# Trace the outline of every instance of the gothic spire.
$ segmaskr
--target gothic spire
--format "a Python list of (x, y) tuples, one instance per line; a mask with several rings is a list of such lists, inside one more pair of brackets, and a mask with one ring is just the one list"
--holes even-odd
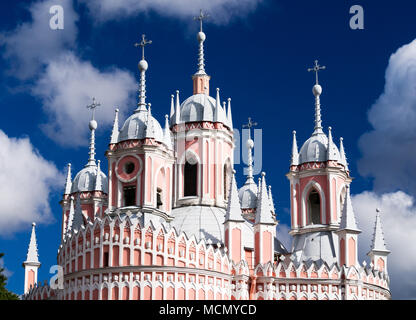
[(228, 102), (227, 115), (227, 122), (230, 129), (231, 130), (233, 130), (233, 125), (231, 109), (231, 98), (228, 98)]
[(69, 235), (73, 228), (73, 223), (75, 211), (74, 206), (74, 198), (72, 195), (70, 198), (70, 209), (67, 220), (67, 224), (65, 232), (65, 237), (67, 237)]
[(89, 128), (91, 132), (90, 141), (89, 154), (89, 158), (88, 162), (86, 166), (94, 166), (96, 165), (95, 158), (95, 153), (96, 155), (95, 148), (95, 131), (97, 128), (97, 121), (94, 119), (95, 115), (95, 110), (98, 106), (102, 105), (96, 101), (95, 97), (93, 97), (93, 101), (92, 104), (87, 106), (87, 108), (92, 110), (92, 118), (90, 122), (89, 123)]
[(239, 221), (244, 222), (244, 218), (242, 216), (241, 208), (239, 198), (236, 181), (235, 176), (235, 170), (233, 170), (231, 181), (229, 194), (228, 201), (225, 218), (225, 222), (230, 221)]
[(270, 184), (268, 187), (268, 194), (271, 210), (274, 215), (275, 212), (275, 208), (273, 199), (272, 194), (271, 188), (272, 188)]
[(169, 126), (169, 117), (166, 113), (165, 117), (165, 121), (164, 136), (164, 141), (168, 149), (173, 149), (172, 143), (171, 134)]
[(151, 109), (151, 105), (152, 104), (148, 103), (147, 115), (146, 130), (146, 138), (153, 138), (155, 137), (155, 133), (154, 124), (152, 120)]
[(142, 58), (139, 62), (138, 66), (140, 73), (139, 94), (139, 98), (138, 107), (135, 111), (135, 112), (146, 111), (146, 78), (145, 74), (147, 69), (148, 69), (148, 64), (146, 60), (145, 61), (144, 52), (145, 46), (152, 43), (152, 41), (150, 40), (146, 40), (146, 36), (143, 33), (141, 42), (134, 45), (137, 47), (141, 47), (142, 51)]
[(379, 251), (390, 252), (386, 247), (382, 225), (380, 214), (380, 211), (377, 207), (376, 212), (376, 219), (374, 229), (373, 237), (371, 247), (371, 251)]
[(291, 162), (291, 166), (298, 165), (299, 163), (299, 156), (297, 144), (296, 137), (296, 131), (291, 132), (293, 133), (292, 151)]
[(308, 68), (308, 72), (312, 71), (315, 72), (316, 82), (313, 88), (313, 93), (315, 97), (315, 125), (313, 134), (316, 134), (323, 133), (322, 128), (321, 114), (320, 103), (320, 96), (322, 92), (322, 88), (319, 84), (318, 79), (318, 72), (321, 70), (325, 70), (326, 68), (325, 66), (321, 66), (318, 64), (318, 60), (315, 60), (314, 65), (312, 68)]
[[(248, 121), (249, 122), (241, 127), (245, 128), (248, 128), (248, 138), (246, 142), (246, 146), (248, 150), (248, 154), (247, 163), (248, 166), (246, 170), (247, 170), (247, 177), (245, 185), (246, 184), (254, 184), (253, 171), (253, 163), (252, 150), (254, 147), (254, 142), (251, 138), (251, 128), (258, 125), (257, 124), (256, 122), (252, 122), (252, 120), (249, 116)], [(259, 186), (260, 188), (260, 177), (259, 179)], [(257, 189), (260, 190), (259, 188)]]
[(328, 161), (333, 160), (339, 160), (336, 153), (336, 149), (335, 145), (333, 141), (332, 134), (332, 128), (330, 127), (328, 127), (328, 140), (327, 155), (327, 159)]
[(71, 193), (72, 184), (71, 171), (71, 165), (72, 164), (68, 163), (67, 177), (66, 178), (64, 194), (67, 195)]
[(198, 71), (194, 74), (197, 75), (206, 75), (205, 68), (204, 47), (203, 43), (206, 39), (206, 36), (202, 29), (203, 25), (203, 20), (207, 19), (209, 16), (201, 10), (200, 9), (200, 14), (198, 17), (194, 17), (194, 20), (198, 20), (200, 23), (200, 30), (198, 33), (197, 38), (199, 43), (198, 64)]
[(35, 228), (36, 224), (34, 221), (32, 224), (32, 229), (30, 241), (28, 249), (26, 261), (23, 263), (32, 263), (39, 264), (38, 256), (38, 252), (36, 236)]
[(269, 198), (267, 191), (267, 189), (265, 177), (265, 173), (263, 171), (261, 175), (262, 175), (259, 195), (257, 201), (257, 207), (256, 211), (255, 224), (275, 224), (275, 222), (272, 216)]
[(172, 125), (181, 123), (180, 122), (180, 105), (179, 90), (176, 90), (176, 94), (175, 111), (174, 118), (170, 120)]
[(341, 164), (343, 164), (346, 171), (349, 171), (348, 164), (344, 148), (343, 142), (343, 138), (341, 136), (340, 141), (340, 154), (341, 160), (340, 158)]
[(172, 118), (175, 112), (174, 96), (172, 93), (171, 98), (171, 105), (170, 114), (170, 118)]
[(100, 160), (98, 160), (98, 162), (96, 178), (94, 190), (99, 191), (103, 190), (102, 189), (102, 180), (101, 175)]
[(115, 116), (113, 124), (112, 132), (110, 142), (110, 144), (114, 144), (118, 142), (119, 130), (118, 116), (119, 110), (117, 107), (115, 110)]
[(347, 184), (346, 188), (347, 192), (346, 193), (344, 204), (342, 211), (340, 226), (339, 230), (346, 230), (350, 231), (361, 232), (358, 228), (356, 222), (354, 211), (352, 205), (350, 194), (350, 188)]

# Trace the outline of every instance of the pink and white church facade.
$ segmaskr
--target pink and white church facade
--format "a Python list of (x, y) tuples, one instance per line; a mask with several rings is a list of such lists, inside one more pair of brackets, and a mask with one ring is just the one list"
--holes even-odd
[[(233, 168), (235, 143), (230, 99), (222, 104), (218, 88), (215, 98), (210, 96), (210, 77), (205, 71), (204, 48), (205, 35), (202, 31), (202, 20), (201, 29), (197, 36), (199, 44), (198, 70), (193, 76), (193, 95), (180, 103), (179, 90), (171, 98), (170, 116), (166, 115), (164, 127), (151, 115), (151, 104), (146, 102), (146, 74), (148, 64), (144, 57), (145, 36), (139, 45), (143, 50), (143, 57), (139, 63), (140, 77), (138, 106), (120, 128), (117, 109), (106, 157), (108, 162), (108, 174), (101, 171), (100, 161), (95, 159), (95, 132), (98, 124), (93, 118), (89, 124), (91, 134), (89, 158), (85, 167), (72, 178), (70, 164), (62, 200), (62, 235), (56, 262), (63, 270), (62, 286), (53, 289), (49, 284), (37, 284), (38, 256), (34, 223), (26, 261), (22, 264), (25, 270), (24, 299), (33, 300), (55, 299), (62, 300), (243, 300), (307, 300), (390, 299), (387, 257), (389, 253), (385, 244), (379, 211), (377, 211), (369, 264), (357, 260), (359, 230), (355, 218), (350, 195), (351, 179), (342, 139), (338, 147), (333, 140), (331, 129), (325, 134), (321, 123), (320, 100), (322, 90), (317, 78), (313, 91), (315, 99), (315, 127), (311, 137), (298, 150), (295, 131), (289, 170), (287, 177), (290, 182), (292, 247), (287, 249), (280, 241), (275, 229), (278, 223), (271, 190), (263, 172), (256, 183), (254, 179), (252, 151), (254, 143), (250, 136), (247, 142), (248, 156), (246, 183), (238, 189)], [(317, 74), (320, 68), (316, 61), (314, 70)], [(90, 107), (94, 109), (99, 105), (94, 101)]]

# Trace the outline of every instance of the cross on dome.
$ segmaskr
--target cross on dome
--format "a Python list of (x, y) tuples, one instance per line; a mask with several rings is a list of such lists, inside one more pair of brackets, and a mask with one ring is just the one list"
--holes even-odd
[(326, 66), (320, 66), (317, 59), (316, 61), (315, 59), (314, 64), (315, 65), (311, 68), (308, 68), (308, 72), (312, 72), (311, 71), (315, 72), (316, 80), (316, 85), (318, 85), (319, 84), (318, 79), (318, 72), (321, 70), (325, 70), (326, 68)]

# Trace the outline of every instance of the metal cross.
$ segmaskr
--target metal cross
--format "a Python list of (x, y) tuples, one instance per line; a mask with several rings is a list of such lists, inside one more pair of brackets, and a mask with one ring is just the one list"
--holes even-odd
[(318, 72), (321, 70), (325, 70), (326, 68), (326, 66), (321, 66), (318, 64), (318, 60), (315, 60), (314, 63), (314, 67), (312, 68), (308, 68), (308, 72), (312, 72), (311, 71), (315, 72), (316, 76), (316, 84), (318, 84)]
[(139, 47), (139, 45), (142, 49), (142, 60), (144, 60), (144, 49), (147, 44), (151, 44), (152, 42), (152, 40), (146, 40), (146, 37), (144, 33), (142, 36), (142, 41), (139, 43), (135, 43), (135, 47)]
[(242, 127), (244, 128), (248, 128), (249, 130), (249, 139), (251, 139), (251, 128), (258, 125), (258, 123), (256, 122), (252, 122), (252, 121), (251, 117), (248, 117), (248, 123), (243, 125)]
[(95, 110), (98, 106), (102, 106), (101, 105), (100, 103), (96, 101), (95, 97), (93, 97), (93, 101), (91, 105), (86, 106), (87, 108), (92, 110), (92, 120), (94, 120)]
[(200, 32), (202, 32), (202, 26), (203, 20), (207, 19), (209, 16), (208, 14), (204, 13), (202, 9), (200, 11), (200, 15), (198, 17), (194, 17), (194, 20), (198, 20), (200, 23)]

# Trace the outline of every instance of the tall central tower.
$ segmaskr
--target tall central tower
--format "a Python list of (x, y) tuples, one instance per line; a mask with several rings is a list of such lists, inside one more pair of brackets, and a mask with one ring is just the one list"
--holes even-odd
[(216, 242), (223, 243), (223, 224), (233, 163), (233, 154), (234, 146), (230, 99), (228, 99), (228, 114), (225, 110), (225, 101), (221, 107), (219, 88), (216, 92), (216, 98), (209, 96), (209, 85), (210, 77), (205, 70), (204, 44), (206, 36), (202, 29), (202, 22), (207, 16), (202, 13), (196, 18), (200, 23), (200, 30), (197, 35), (199, 45), (198, 66), (197, 72), (192, 76), (193, 84), (193, 94), (180, 104), (179, 97), (179, 91), (176, 92), (176, 103), (172, 102), (170, 122), (170, 127), (173, 133), (177, 160), (175, 171), (175, 180), (173, 204), (173, 224), (185, 232), (192, 232), (199, 227), (198, 236), (209, 238)]

